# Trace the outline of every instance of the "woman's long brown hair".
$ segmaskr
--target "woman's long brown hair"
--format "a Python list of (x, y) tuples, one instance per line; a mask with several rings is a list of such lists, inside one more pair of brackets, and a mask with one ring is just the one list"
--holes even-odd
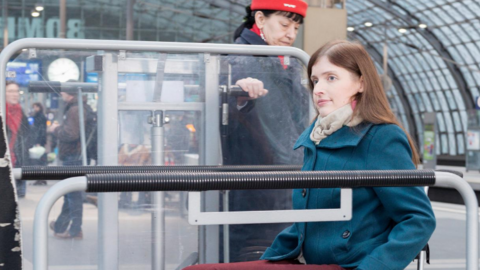
[[(321, 57), (326, 56), (332, 64), (346, 69), (360, 78), (363, 77), (364, 89), (363, 93), (358, 93), (353, 97), (357, 102), (356, 106), (354, 110), (354, 114), (358, 114), (364, 121), (376, 124), (394, 124), (400, 127), (406, 134), (412, 153), (412, 161), (416, 166), (419, 162), (419, 156), (413, 140), (398, 121), (391, 109), (379, 76), (372, 60), (367, 52), (361, 44), (351, 42), (343, 40), (336, 40), (326, 44), (319, 49), (312, 55), (308, 64), (308, 76), (311, 77), (313, 67)], [(313, 83), (310, 79), (310, 86), (313, 90)]]

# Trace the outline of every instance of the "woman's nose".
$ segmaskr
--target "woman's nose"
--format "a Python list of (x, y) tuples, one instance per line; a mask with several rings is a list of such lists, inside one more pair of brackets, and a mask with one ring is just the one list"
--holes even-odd
[(320, 88), (320, 85), (317, 83), (314, 87), (314, 92), (313, 90), (314, 95), (319, 95), (324, 94), (324, 89), (323, 91), (321, 86)]
[(290, 26), (287, 31), (287, 37), (293, 40), (295, 40), (296, 36), (296, 31), (295, 26)]

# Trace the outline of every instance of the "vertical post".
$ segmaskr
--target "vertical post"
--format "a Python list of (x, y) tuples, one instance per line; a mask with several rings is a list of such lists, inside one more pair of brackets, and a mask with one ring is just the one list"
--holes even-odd
[[(164, 192), (152, 192), (151, 195), (153, 200), (152, 203), (154, 207), (154, 211), (152, 213), (152, 240), (153, 238), (152, 247), (152, 270), (165, 270), (165, 213), (164, 209), (165, 205), (165, 196)], [(164, 120), (163, 111), (154, 111), (151, 118), (152, 130), (151, 136), (153, 165), (164, 165)]]
[(127, 0), (126, 19), (126, 40), (133, 40), (133, 36), (134, 22), (133, 16), (134, 12), (133, 8), (135, 3), (135, 0)]
[[(220, 165), (222, 160), (220, 144), (221, 144), (219, 128), (220, 118), (219, 105), (220, 107), (219, 92), (219, 56), (216, 55), (204, 54), (205, 72), (205, 119), (209, 120), (204, 122), (205, 126), (204, 136), (205, 142), (205, 165)], [(199, 239), (199, 263), (217, 263), (219, 260), (219, 225), (213, 226), (200, 226)], [(202, 205), (203, 211), (219, 211), (219, 191), (207, 191), (202, 193)]]
[(79, 116), (80, 136), (81, 145), (82, 159), (82, 164), (83, 166), (87, 166), (87, 159), (85, 133), (85, 122), (84, 111), (83, 102), (82, 91), (79, 87), (77, 95), (78, 103)]
[[(103, 60), (103, 72), (99, 73), (99, 89), (98, 93), (99, 97), (98, 116), (98, 128), (99, 165), (105, 166), (118, 164), (118, 142), (117, 136), (112, 136), (111, 132), (117, 130), (118, 126), (118, 76), (117, 72), (118, 68), (117, 59), (115, 55), (109, 53), (104, 55)], [(118, 193), (99, 193), (98, 198), (99, 203), (98, 208), (98, 230), (99, 260), (98, 265), (100, 270), (119, 269), (118, 244), (119, 231), (118, 218)]]
[(59, 6), (60, 10), (59, 9), (60, 25), (60, 29), (59, 38), (65, 38), (66, 36), (66, 0), (60, 0)]
[(8, 26), (8, 5), (7, 0), (3, 0), (2, 16), (3, 18), (3, 34), (4, 40), (3, 45), (4, 49), (8, 44), (9, 39)]

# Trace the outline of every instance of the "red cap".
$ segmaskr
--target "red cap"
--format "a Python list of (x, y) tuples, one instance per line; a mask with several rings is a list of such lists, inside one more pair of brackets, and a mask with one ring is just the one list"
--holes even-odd
[(306, 18), (307, 7), (308, 9), (308, 4), (301, 0), (252, 0), (251, 7), (251, 11), (258, 10), (271, 10), (284, 11), (296, 13)]

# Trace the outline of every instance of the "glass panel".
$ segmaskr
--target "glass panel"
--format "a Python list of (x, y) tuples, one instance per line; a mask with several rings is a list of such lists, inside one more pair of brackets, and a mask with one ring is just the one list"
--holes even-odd
[(441, 145), (442, 149), (441, 154), (447, 154), (449, 153), (449, 149), (448, 140), (447, 134), (441, 134)]
[(441, 132), (445, 132), (446, 131), (444, 119), (442, 114), (440, 113), (436, 113), (437, 122), (439, 131)]
[(417, 105), (413, 97), (411, 96), (413, 95), (407, 95), (408, 101), (409, 101), (409, 105), (411, 106), (412, 111), (414, 114), (418, 113)]
[(454, 129), (450, 113), (446, 112), (443, 113), (444, 116), (446, 129), (447, 129), (447, 132), (451, 133), (455, 130), (452, 129)]
[[(204, 61), (206, 56), (202, 54), (161, 54), (156, 52), (82, 51), (36, 49), (36, 58), (30, 58), (28, 51), (19, 53), (8, 66), (10, 79), (18, 84), (8, 85), (6, 97), (10, 108), (6, 123), (11, 128), (10, 120), (17, 119), (20, 123), (16, 139), (20, 144), (13, 147), (15, 168), (30, 165), (101, 165), (138, 166), (159, 165), (168, 166), (189, 165), (224, 164), (241, 165), (302, 164), (302, 151), (292, 151), (293, 144), (312, 119), (310, 93), (302, 83), (305, 78), (305, 66), (291, 56), (286, 70), (277, 56), (262, 57), (209, 54), (210, 61)], [(164, 200), (157, 193), (137, 192), (123, 192), (106, 199), (97, 207), (98, 196), (76, 192), (65, 196), (65, 207), (62, 200), (54, 205), (49, 220), (57, 220), (54, 226), (58, 235), (49, 237), (51, 267), (96, 269), (99, 255), (100, 228), (107, 227), (119, 242), (118, 247), (108, 247), (119, 254), (119, 268), (132, 269), (152, 269), (151, 246), (164, 244), (151, 241), (158, 227), (152, 227), (158, 217), (152, 217), (152, 211), (160, 210), (166, 215), (159, 218), (165, 223), (166, 269), (175, 269), (189, 256), (208, 244), (199, 242), (198, 227), (188, 224), (185, 192), (166, 192)], [(291, 189), (257, 192), (230, 192), (231, 207), (223, 210), (267, 210), (291, 208)], [(260, 226), (230, 226), (231, 260), (240, 260), (241, 249), (262, 246), (273, 239), (287, 224), (269, 224)], [(227, 127), (223, 129), (219, 107), (221, 98), (220, 86), (248, 77), (257, 77), (269, 91), (267, 95), (245, 104), (236, 92), (228, 90), (224, 100), (229, 106)], [(37, 185), (18, 184), (19, 196), (27, 198), (19, 200), (23, 231), (27, 234), (32, 231), (34, 209), (41, 197), (56, 181), (50, 180)], [(86, 70), (85, 61), (96, 58), (102, 64), (102, 70)], [(107, 212), (117, 215), (118, 219), (100, 220), (97, 215)], [(24, 250), (32, 250), (32, 237), (23, 237)], [(218, 204), (208, 202), (209, 211), (219, 211)], [(81, 152), (81, 138), (85, 139), (86, 153)], [(224, 244), (215, 242), (212, 253)], [(32, 261), (31, 253), (25, 253), (25, 260)], [(219, 192), (213, 192), (211, 196), (220, 198)], [(90, 203), (84, 205), (84, 195)], [(72, 237), (84, 239), (73, 242)], [(162, 207), (155, 203), (159, 200), (163, 203)], [(81, 122), (84, 126), (84, 133), (80, 127)], [(78, 88), (83, 91), (79, 97)], [(61, 221), (67, 215), (68, 221)], [(66, 241), (59, 236), (70, 238)], [(230, 64), (232, 73), (228, 74)]]
[(456, 110), (457, 108), (457, 106), (454, 98), (451, 92), (452, 91), (447, 90), (443, 92), (445, 93), (445, 95), (451, 110)]
[(421, 93), (422, 99), (426, 107), (426, 111), (431, 112), (433, 111), (432, 105), (430, 101), (429, 97), (427, 93)]
[(448, 106), (445, 99), (444, 95), (442, 91), (437, 91), (436, 93), (441, 106), (441, 109), (444, 110), (448, 110)]
[(429, 97), (430, 97), (435, 111), (439, 111), (440, 110), (440, 106), (436, 95), (435, 92), (431, 92), (430, 94), (429, 92)]
[(452, 112), (453, 120), (455, 127), (455, 131), (457, 132), (461, 132), (463, 131), (462, 126), (462, 124), (459, 113), (457, 112)]
[(464, 133), (461, 133), (456, 135), (457, 139), (458, 153), (460, 155), (466, 154), (465, 153), (465, 145), (464, 147), (465, 141), (465, 137)]
[(457, 105), (458, 103), (459, 110), (465, 110), (465, 104), (463, 99), (459, 90), (453, 90), (453, 94), (455, 98), (456, 102)]
[(439, 142), (439, 143), (438, 147), (435, 147), (436, 154), (437, 156), (441, 154), (441, 149), (442, 147), (439, 134), (437, 132), (435, 135), (435, 141), (438, 142)]
[(449, 154), (451, 155), (455, 155), (457, 154), (456, 147), (456, 141), (455, 134), (451, 133), (448, 133), (449, 147)]

